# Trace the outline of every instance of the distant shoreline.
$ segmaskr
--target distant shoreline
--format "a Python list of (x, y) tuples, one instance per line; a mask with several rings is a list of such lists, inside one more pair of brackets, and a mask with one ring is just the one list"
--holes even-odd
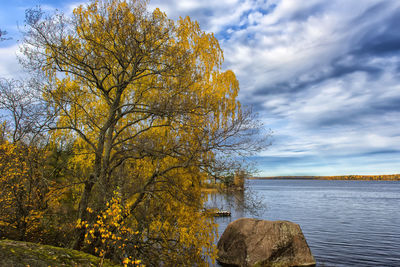
[(380, 181), (400, 181), (400, 174), (394, 174), (390, 175), (354, 175), (332, 176), (282, 176), (260, 177), (251, 177), (247, 179), (253, 180), (257, 180), (255, 179), (262, 180), (357, 180)]

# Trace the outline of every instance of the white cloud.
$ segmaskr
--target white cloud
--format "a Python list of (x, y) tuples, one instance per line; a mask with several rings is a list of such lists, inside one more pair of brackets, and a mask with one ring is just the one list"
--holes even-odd
[(75, 2), (68, 3), (64, 8), (64, 12), (69, 15), (70, 14), (72, 14), (74, 9), (81, 5), (84, 5), (88, 3), (87, 1), (73, 1)]
[(1, 60), (0, 69), (0, 77), (6, 78), (8, 79), (15, 78), (17, 79), (23, 77), (23, 70), (21, 66), (19, 65), (18, 61), (17, 56), (19, 49), (17, 44), (15, 44), (15, 45), (7, 47), (0, 47), (0, 56)]
[[(271, 127), (275, 134), (275, 141), (268, 151), (261, 153), (261, 157), (293, 158), (298, 159), (292, 165), (269, 167), (277, 173), (290, 172), (334, 171), (340, 169), (347, 172), (351, 171), (351, 161), (356, 169), (365, 161), (369, 163), (368, 171), (379, 170), (396, 170), (380, 161), (379, 153), (386, 150), (400, 149), (400, 108), (396, 101), (400, 101), (400, 52), (387, 53), (380, 51), (384, 46), (375, 49), (368, 46), (385, 41), (384, 37), (400, 39), (398, 29), (391, 25), (400, 7), (400, 2), (395, 0), (367, 0), (359, 1), (337, 0), (330, 1), (320, 0), (299, 1), (295, 0), (203, 0), (155, 0), (150, 3), (149, 9), (159, 8), (172, 18), (189, 16), (199, 22), (202, 29), (216, 34), (224, 51), (225, 60), (224, 68), (234, 69), (240, 82), (241, 90), (239, 97), (244, 103), (255, 104), (267, 127)], [(12, 76), (21, 70), (15, 60), (15, 46), (0, 49), (0, 76)], [(67, 14), (82, 1), (65, 1), (62, 8)], [(300, 160), (309, 157), (312, 162)], [(393, 31), (386, 35), (391, 26)], [(400, 158), (396, 153), (394, 159)]]

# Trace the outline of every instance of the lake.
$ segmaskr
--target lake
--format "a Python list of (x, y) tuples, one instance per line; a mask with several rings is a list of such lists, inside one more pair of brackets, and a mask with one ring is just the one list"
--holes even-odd
[(251, 194), (264, 201), (264, 205), (258, 208), (258, 215), (254, 216), (237, 204), (246, 201), (241, 197), (214, 195), (210, 197), (209, 204), (232, 211), (232, 217), (216, 218), (219, 228), (219, 234), (221, 235), (229, 222), (241, 217), (250, 217), (271, 220), (288, 220), (299, 224), (317, 262), (317, 266), (336, 266), (340, 267), (357, 266), (400, 266), (400, 182), (392, 181), (340, 181), (318, 180), (249, 180), (248, 184)]

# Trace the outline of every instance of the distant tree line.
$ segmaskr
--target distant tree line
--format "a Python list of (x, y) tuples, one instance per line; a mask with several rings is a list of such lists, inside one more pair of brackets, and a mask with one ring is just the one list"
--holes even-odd
[(373, 180), (394, 181), (400, 181), (400, 174), (392, 174), (390, 175), (353, 175), (331, 176), (284, 176), (262, 177), (251, 177), (248, 179), (306, 179), (327, 180)]

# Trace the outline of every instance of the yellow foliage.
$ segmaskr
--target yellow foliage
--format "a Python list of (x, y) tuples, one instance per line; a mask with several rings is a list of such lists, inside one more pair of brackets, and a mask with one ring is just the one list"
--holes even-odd
[[(201, 185), (207, 177), (206, 171), (214, 167), (218, 151), (227, 146), (234, 147), (228, 141), (238, 133), (240, 125), (234, 125), (236, 119), (243, 115), (237, 98), (239, 85), (233, 71), (222, 72), (223, 54), (215, 35), (201, 31), (199, 24), (187, 17), (174, 22), (158, 9), (148, 13), (146, 0), (99, 0), (75, 9), (71, 20), (63, 20), (61, 15), (32, 24), (33, 33), (26, 51), (33, 53), (40, 51), (40, 63), (51, 85), (45, 88), (43, 93), (51, 108), (57, 112), (56, 129), (52, 132), (54, 140), (67, 137), (73, 145), (73, 155), (68, 162), (69, 166), (82, 176), (81, 196), (79, 200), (77, 228), (73, 247), (82, 248), (82, 236), (86, 236), (88, 251), (96, 247), (100, 257), (118, 253), (117, 247), (132, 257), (130, 264), (137, 264), (137, 257), (145, 264), (168, 263), (182, 265), (195, 263), (204, 264), (207, 256), (215, 257), (214, 239), (217, 229), (211, 218), (201, 212), (204, 200), (201, 194)], [(126, 259), (120, 252), (119, 260), (125, 264)]]
[(21, 143), (14, 144), (4, 140), (0, 140), (0, 227), (3, 233), (7, 233), (7, 237), (25, 240), (32, 237), (32, 233), (35, 233), (40, 225), (41, 220), (51, 193), (51, 189), (50, 184), (46, 184), (42, 177), (42, 166), (45, 152), (38, 149), (32, 146), (28, 146)]
[(126, 244), (131, 244), (137, 239), (135, 238), (140, 232), (132, 230), (133, 225), (129, 224), (126, 219), (129, 215), (129, 210), (122, 202), (120, 195), (115, 191), (112, 199), (107, 204), (107, 209), (97, 216), (96, 222), (87, 226), (88, 234), (85, 236), (86, 240), (84, 241), (88, 244), (97, 244), (95, 247), (95, 252), (101, 257), (118, 248), (118, 252), (114, 253), (121, 257), (121, 262), (126, 266), (140, 266), (140, 260), (136, 259), (138, 254), (135, 250), (136, 247), (131, 245), (131, 250), (127, 249)]

